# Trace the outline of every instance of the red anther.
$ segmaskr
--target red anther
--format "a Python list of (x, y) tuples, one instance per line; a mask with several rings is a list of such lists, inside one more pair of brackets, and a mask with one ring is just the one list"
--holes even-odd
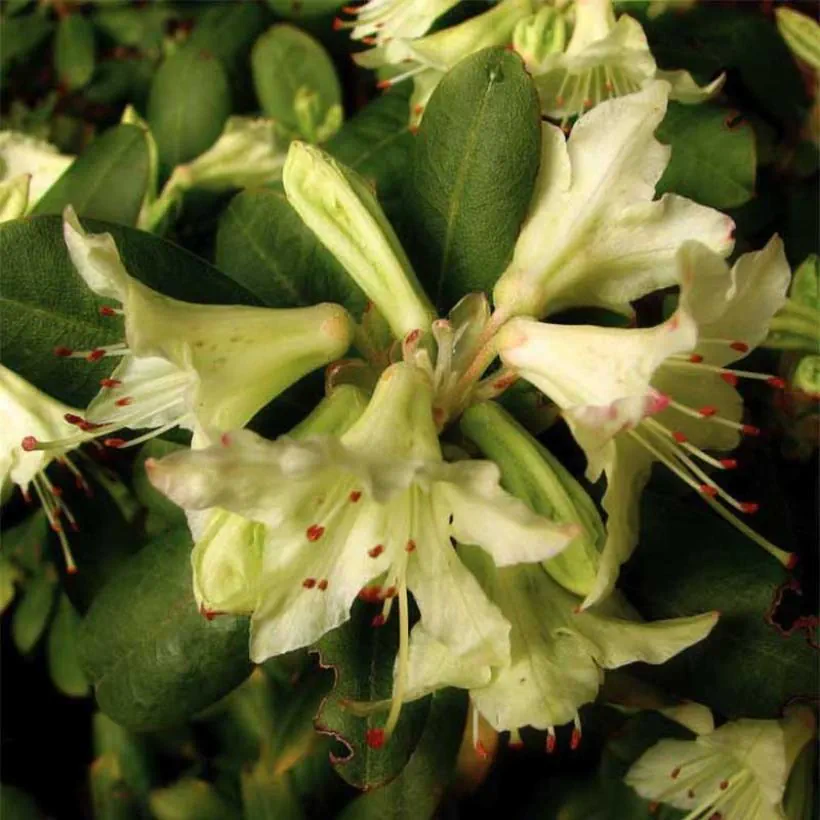
[(702, 363), (704, 358), (702, 355), (693, 353), (689, 357), (689, 361), (692, 363)]
[(416, 105), (414, 108), (414, 113), (417, 117), (418, 116), (422, 114), (424, 110), (424, 106), (420, 105)]
[(671, 400), (669, 396), (662, 393), (654, 392), (648, 397), (645, 410), (646, 414), (653, 414), (658, 413), (666, 409), (670, 404)]
[(119, 407), (123, 407), (128, 406), (132, 404), (134, 400), (132, 397), (127, 396), (120, 399), (116, 400), (115, 404)]
[(414, 551), (416, 548), (416, 544), (414, 540), (410, 539), (407, 543), (405, 547), (405, 551), (409, 553)]
[(368, 555), (372, 558), (376, 558), (384, 552), (384, 545), (379, 544), (368, 550)]
[(321, 591), (325, 591), (328, 587), (328, 581), (327, 579), (323, 579), (318, 582), (317, 588)]
[(724, 780), (720, 782), (719, 786), (720, 790), (724, 791), (728, 788), (729, 784), (728, 780)]
[(571, 750), (575, 750), (579, 747), (581, 740), (581, 731), (576, 727), (574, 727), (571, 735), (570, 746)]
[(360, 499), (362, 495), (361, 491), (355, 490), (357, 491), (352, 491), (349, 495), (349, 501), (353, 503), (357, 503)]
[(211, 621), (218, 615), (222, 613), (216, 612), (218, 611), (207, 609), (203, 603), (200, 607), (200, 613), (206, 620)]
[(64, 414), (64, 420), (70, 424), (77, 425), (83, 422), (83, 418), (75, 414), (69, 413)]
[(30, 435), (23, 438), (21, 442), (21, 446), (24, 451), (29, 452), (36, 450), (38, 443), (36, 437)]
[(66, 567), (66, 570), (67, 574), (72, 575), (76, 575), (78, 572), (78, 568), (77, 566), (72, 564), (72, 565)]
[(785, 380), (779, 377), (772, 376), (767, 379), (766, 382), (768, 385), (776, 389), (785, 389), (786, 385)]
[(389, 586), (383, 593), (382, 598), (391, 598), (397, 595), (397, 586)]
[(789, 558), (786, 564), (786, 569), (790, 570), (794, 569), (798, 563), (799, 559), (798, 554), (792, 553)]
[(82, 420), (77, 423), (77, 425), (83, 432), (87, 432), (95, 430), (99, 428), (103, 425), (93, 423), (86, 420)]
[(307, 578), (303, 580), (302, 585), (305, 589), (311, 589), (315, 587), (317, 582), (315, 578)]
[(745, 353), (749, 351), (749, 345), (741, 341), (734, 341), (729, 345), (732, 350), (734, 350), (738, 352)]
[(100, 348), (96, 348), (89, 353), (86, 357), (86, 360), (90, 362), (95, 362), (101, 360), (105, 355), (105, 350)]
[(481, 741), (477, 741), (474, 747), (475, 751), (477, 755), (480, 759), (485, 760), (489, 758), (489, 754), (486, 748)]
[(56, 533), (58, 533), (62, 532), (62, 528), (59, 522), (55, 520), (49, 523), (52, 531)]
[(745, 513), (749, 514), (753, 514), (758, 511), (760, 506), (759, 503), (753, 502), (742, 502), (740, 505), (740, 509)]
[(378, 749), (382, 748), (386, 740), (384, 729), (380, 729), (368, 729), (366, 733), (366, 742), (368, 746), (373, 749)]
[(706, 406), (698, 409), (698, 413), (703, 417), (711, 417), (717, 414), (717, 408), (713, 406)]
[(743, 434), (755, 437), (760, 435), (760, 428), (753, 425), (744, 425), (741, 427), (741, 431)]
[(61, 357), (68, 357), (72, 355), (74, 351), (70, 348), (65, 346), (56, 346), (53, 351), (54, 355)]
[(671, 771), (670, 775), (671, 779), (678, 779), (676, 778), (680, 775), (681, 769), (680, 765)]
[(385, 616), (383, 614), (379, 614), (372, 618), (371, 622), (371, 626), (376, 628), (384, 626), (386, 622)]
[(116, 316), (118, 312), (117, 310), (109, 306), (103, 306), (99, 308), (99, 312), (101, 316), (110, 317)]
[(108, 438), (103, 441), (104, 446), (111, 448), (116, 449), (123, 447), (126, 443), (125, 439), (119, 438)]
[(419, 130), (418, 126), (412, 125), (408, 127), (408, 129), (411, 134), (415, 136), (418, 132)]
[(711, 485), (707, 484), (700, 484), (699, 491), (704, 495), (713, 498), (717, 496), (718, 492), (717, 488)]
[(728, 458), (724, 458), (719, 460), (721, 465), (726, 469), (736, 469), (738, 465), (737, 459)]
[(551, 754), (555, 751), (556, 745), (556, 737), (553, 733), (548, 733), (546, 741), (546, 753)]
[(51, 490), (53, 495), (57, 497), (61, 497), (63, 493), (62, 488), (61, 488), (57, 486), (53, 486)]
[(101, 387), (106, 388), (115, 388), (121, 386), (122, 382), (120, 380), (111, 378), (105, 378), (100, 380)]
[(675, 441), (680, 444), (687, 442), (688, 440), (687, 436), (683, 433), (679, 431), (673, 431), (672, 436)]
[(220, 442), (223, 447), (229, 447), (231, 444), (231, 436), (227, 433), (223, 433), (220, 438)]
[(382, 599), (381, 592), (381, 587), (377, 586), (371, 586), (367, 587), (363, 587), (358, 594), (359, 599), (369, 603), (377, 603)]
[(525, 745), (522, 739), (512, 740), (508, 743), (509, 748), (517, 751), (523, 749), (524, 749)]
[(729, 372), (725, 372), (720, 374), (720, 378), (725, 382), (731, 386), (736, 386), (739, 380), (737, 376), (733, 373)]
[(315, 524), (308, 527), (306, 531), (306, 535), (307, 539), (311, 542), (316, 542), (321, 538), (325, 531), (325, 527)]
[(344, 27), (344, 23), (339, 17), (333, 19), (332, 28), (335, 31), (339, 31)]
[[(366, 45), (373, 46), (377, 44), (377, 40), (375, 38), (371, 37), (364, 37), (363, 39), (362, 37), (362, 42)], [(387, 40), (384, 41), (387, 42)]]
[(383, 80), (376, 83), (376, 87), (381, 90), (385, 90), (390, 88), (392, 84), (390, 80)]

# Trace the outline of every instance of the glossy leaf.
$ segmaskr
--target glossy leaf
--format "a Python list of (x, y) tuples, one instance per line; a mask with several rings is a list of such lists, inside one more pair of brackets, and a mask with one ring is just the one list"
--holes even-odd
[(59, 597), (55, 614), (47, 640), (47, 654), (50, 677), (56, 688), (64, 694), (73, 697), (85, 697), (90, 691), (88, 680), (79, 664), (77, 652), (77, 638), (80, 619), (66, 595), (62, 593)]
[(46, 628), (52, 611), (55, 596), (56, 580), (53, 568), (47, 567), (28, 584), (12, 614), (12, 637), (15, 645), (21, 653), (26, 654), (33, 650)]
[(155, 75), (148, 103), (147, 119), (156, 142), (161, 166), (167, 171), (194, 158), (206, 150), (215, 142), (231, 112), (231, 95), (226, 72), (221, 62), (209, 51), (188, 46), (176, 52), (165, 60)]
[(368, 729), (380, 728), (384, 723), (386, 711), (363, 716), (356, 715), (346, 706), (346, 702), (368, 702), (389, 699), (392, 691), (393, 667), (398, 647), (397, 618), (377, 629), (370, 624), (377, 611), (372, 605), (356, 602), (351, 620), (339, 628), (325, 635), (316, 646), (322, 665), (332, 667), (336, 676), (335, 687), (323, 704), (316, 721), (318, 730), (332, 735), (341, 745), (333, 760), (336, 770), (348, 783), (359, 788), (376, 788), (395, 778), (407, 764), (421, 737), (430, 706), (430, 699), (425, 699), (405, 705), (393, 735), (381, 749), (371, 749), (365, 741)]
[(462, 61), (445, 76), (430, 100), (415, 143), (411, 181), (407, 190), (407, 207), (399, 230), (417, 273), (440, 309), (449, 308), (469, 291), (489, 291), (509, 260), (532, 194), (539, 163), (540, 141), (540, 117), (537, 93), (518, 56), (501, 48), (486, 49)]
[(190, 561), (191, 540), (186, 529), (160, 535), (129, 561), (100, 592), (83, 622), (80, 635), (81, 662), (93, 685), (100, 709), (128, 729), (139, 730), (176, 725), (190, 718), (238, 685), (249, 672), (247, 619), (224, 615), (209, 621), (197, 611), (193, 594)]
[(135, 225), (149, 182), (149, 156), (144, 131), (132, 125), (120, 125), (108, 131), (92, 143), (36, 204), (31, 215), (60, 214), (68, 204), (72, 205), (80, 217), (96, 219), (129, 225)]
[(757, 160), (754, 131), (738, 112), (712, 105), (685, 105), (670, 103), (666, 116), (656, 132), (657, 139), (672, 147), (671, 161), (657, 187), (658, 194), (671, 192), (688, 197), (702, 204), (721, 209), (741, 206), (754, 196)]
[[(3, 286), (0, 302), (3, 318), (3, 362), (42, 390), (73, 406), (83, 407), (98, 390), (100, 378), (110, 375), (110, 362), (88, 363), (81, 360), (66, 360), (53, 356), (53, 349), (64, 344), (82, 350), (122, 340), (122, 325), (119, 320), (101, 317), (98, 308), (106, 302), (94, 296), (73, 268), (63, 242), (61, 220), (56, 217), (43, 217), (0, 224), (0, 256), (3, 260)], [(110, 231), (114, 237), (126, 268), (134, 277), (172, 297), (190, 301), (221, 304), (257, 304), (251, 295), (208, 264), (174, 245), (155, 236), (120, 226), (88, 222), (86, 228), (95, 232)]]
[(304, 223), (287, 200), (281, 186), (249, 190), (235, 197), (221, 218), (217, 235), (216, 264), (232, 279), (252, 293), (266, 305), (280, 307), (306, 306), (326, 301), (339, 302), (357, 315), (366, 303), (365, 296), (336, 260)]
[(73, 13), (63, 17), (58, 24), (54, 49), (55, 68), (59, 81), (65, 85), (68, 90), (75, 90), (81, 88), (89, 82), (94, 72), (95, 60), (95, 48), (93, 26), (82, 14)]

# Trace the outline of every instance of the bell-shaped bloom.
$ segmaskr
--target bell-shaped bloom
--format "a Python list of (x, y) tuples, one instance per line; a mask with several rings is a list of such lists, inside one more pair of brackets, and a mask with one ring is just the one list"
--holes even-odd
[(353, 40), (359, 40), (368, 45), (381, 45), (395, 38), (406, 39), (419, 38), (427, 32), (435, 20), (457, 4), (460, 0), (367, 0), (363, 5), (342, 7), (342, 12), (353, 17), (348, 21), (338, 17), (334, 22), (334, 29), (338, 30), (346, 28), (352, 29), (350, 35)]
[(654, 804), (666, 804), (687, 813), (685, 820), (703, 820), (720, 817), (724, 820), (785, 820), (787, 816), (783, 808), (783, 797), (790, 774), (801, 751), (816, 734), (816, 723), (812, 710), (804, 706), (789, 707), (782, 721), (742, 719), (728, 722), (719, 728), (699, 735), (692, 740), (663, 739), (646, 751), (629, 769), (624, 781), (640, 795)]
[(418, 329), (427, 330), (435, 314), (392, 227), (383, 212), (372, 190), (359, 175), (334, 160), (319, 148), (296, 141), (291, 144), (283, 172), (283, 183), (288, 200), (309, 228), (314, 232), (321, 243), (334, 255), (387, 321), (396, 337), (401, 338)]
[(498, 335), (501, 360), (555, 401), (588, 459), (588, 478), (595, 481), (604, 470), (608, 483), (603, 505), (608, 514), (607, 537), (596, 584), (584, 605), (600, 600), (613, 587), (619, 567), (631, 553), (637, 540), (640, 493), (648, 480), (652, 461), (660, 461), (694, 489), (717, 511), (788, 566), (793, 557), (772, 545), (732, 515), (717, 499), (741, 513), (755, 513), (758, 504), (739, 501), (724, 490), (706, 469), (734, 469), (736, 461), (711, 457), (706, 449), (731, 450), (738, 445), (741, 434), (755, 435), (760, 431), (742, 422), (742, 400), (735, 387), (740, 378), (764, 380), (774, 387), (783, 387), (780, 378), (726, 367), (766, 339), (771, 318), (784, 303), (790, 275), (781, 240), (775, 236), (762, 251), (742, 255), (731, 270), (720, 257), (698, 242), (686, 242), (679, 255), (681, 293), (678, 310), (663, 324), (648, 329), (622, 329), (548, 324), (522, 318), (511, 320)]
[(74, 161), (74, 157), (60, 154), (58, 149), (49, 143), (24, 134), (12, 131), (2, 131), (0, 135), (0, 183), (4, 183), (24, 177), (29, 177), (27, 209), (32, 208), (36, 203)]
[(63, 439), (74, 434), (73, 420), (79, 420), (79, 411), (60, 402), (44, 393), (10, 369), (0, 364), (0, 417), (2, 421), (2, 440), (0, 444), (0, 498), (5, 499), (13, 486), (19, 487), (25, 498), (30, 500), (32, 491), (41, 504), (52, 529), (58, 535), (64, 554), (68, 571), (76, 570), (63, 527), (76, 528), (76, 521), (62, 498), (61, 491), (46, 474), (46, 469), (52, 461), (57, 460), (71, 473), (77, 485), (88, 492), (88, 487), (75, 463), (69, 454), (80, 442), (52, 449), (47, 452), (33, 448), (34, 438), (51, 439)]
[(517, 23), (531, 12), (531, 0), (503, 0), (497, 6), (464, 22), (418, 39), (396, 37), (372, 49), (353, 55), (357, 64), (370, 69), (393, 67), (399, 72), (379, 85), (386, 88), (409, 79), (413, 79), (414, 89), (410, 99), (410, 124), (412, 129), (421, 121), (426, 105), (445, 73), (466, 57), (488, 47), (508, 44)]
[(541, 566), (494, 567), (472, 547), (459, 546), (459, 555), (480, 581), (483, 589), (511, 624), (509, 662), (491, 668), (474, 655), (457, 654), (427, 632), (423, 621), (413, 629), (410, 645), (408, 699), (447, 685), (468, 688), (475, 707), (497, 731), (508, 730), (516, 739), (519, 728), (529, 726), (548, 732), (547, 749), (552, 752), (555, 742), (555, 726), (574, 721), (573, 748), (580, 742), (579, 707), (595, 700), (606, 669), (614, 669), (637, 661), (659, 664), (707, 637), (718, 620), (718, 612), (649, 623), (637, 621), (627, 607), (619, 607), (614, 599), (590, 611), (579, 611), (580, 598), (565, 590)]
[[(578, 531), (576, 527), (555, 525), (500, 488), (498, 467), (487, 461), (444, 462), (432, 416), (432, 389), (424, 372), (403, 362), (386, 369), (364, 414), (339, 438), (316, 435), (300, 441), (284, 437), (272, 443), (243, 430), (223, 437), (222, 446), (175, 454), (147, 466), (152, 484), (187, 511), (219, 507), (267, 526), (252, 617), (251, 657), (257, 661), (310, 644), (349, 618), (350, 607), (357, 596), (382, 603), (383, 610), (374, 620), (374, 627), (383, 624), (397, 598), (400, 624), (399, 668), (406, 671), (408, 640), (408, 589), (414, 595), (427, 631), (458, 655), (471, 652), (488, 663), (501, 663), (507, 658), (509, 625), (457, 557), (450, 538), (480, 545), (499, 566), (544, 560), (564, 548)], [(403, 700), (404, 672), (398, 673), (393, 709), (383, 732), (390, 735)]]
[(669, 85), (658, 81), (641, 92), (603, 103), (578, 120), (568, 140), (558, 127), (547, 124), (543, 126), (541, 164), (529, 212), (508, 267), (494, 289), (495, 308), (505, 313), (541, 316), (574, 306), (600, 306), (629, 313), (629, 302), (653, 290), (677, 283), (676, 253), (683, 242), (693, 238), (725, 257), (733, 248), (734, 221), (719, 212), (670, 193), (654, 201), (655, 186), (669, 163), (670, 149), (657, 141), (653, 134), (666, 112)]
[[(272, 309), (242, 306), (199, 305), (175, 300), (153, 291), (126, 273), (111, 234), (86, 234), (72, 209), (66, 209), (63, 232), (73, 264), (93, 292), (122, 306), (102, 308), (104, 315), (123, 315), (126, 341), (85, 352), (59, 347), (56, 354), (96, 361), (104, 357), (119, 357), (119, 364), (86, 411), (81, 432), (85, 437), (107, 435), (120, 428), (152, 428), (153, 432), (128, 443), (132, 444), (179, 425), (195, 431), (199, 438), (243, 426), (265, 405), (304, 375), (345, 353), (351, 340), (351, 322), (345, 310), (333, 303), (298, 309)], [(121, 439), (106, 439), (110, 447), (125, 444)]]
[[(541, 99), (543, 114), (566, 122), (604, 100), (638, 91), (655, 79), (670, 82), (672, 99), (685, 103), (698, 103), (715, 94), (726, 80), (724, 74), (705, 87), (699, 87), (687, 71), (660, 71), (650, 51), (642, 26), (635, 19), (625, 14), (616, 19), (611, 0), (576, 0), (571, 6), (575, 16), (571, 35), (564, 49), (556, 50), (556, 27), (563, 26), (563, 19), (545, 28), (543, 44), (534, 44), (522, 54), (533, 77)], [(533, 25), (538, 26), (537, 15)]]

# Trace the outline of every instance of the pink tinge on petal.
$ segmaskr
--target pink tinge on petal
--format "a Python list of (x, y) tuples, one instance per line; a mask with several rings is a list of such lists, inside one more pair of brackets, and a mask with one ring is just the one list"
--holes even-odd
[(647, 416), (656, 414), (668, 408), (671, 400), (668, 395), (652, 390), (647, 396), (644, 410)]

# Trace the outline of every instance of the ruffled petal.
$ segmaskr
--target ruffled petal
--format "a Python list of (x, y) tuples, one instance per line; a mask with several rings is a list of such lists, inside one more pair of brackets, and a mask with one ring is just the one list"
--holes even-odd
[(710, 99), (720, 91), (725, 83), (726, 75), (722, 73), (713, 81), (702, 87), (697, 85), (689, 72), (684, 70), (665, 71), (659, 70), (655, 73), (656, 79), (668, 82), (671, 87), (670, 99), (686, 104), (697, 104)]

